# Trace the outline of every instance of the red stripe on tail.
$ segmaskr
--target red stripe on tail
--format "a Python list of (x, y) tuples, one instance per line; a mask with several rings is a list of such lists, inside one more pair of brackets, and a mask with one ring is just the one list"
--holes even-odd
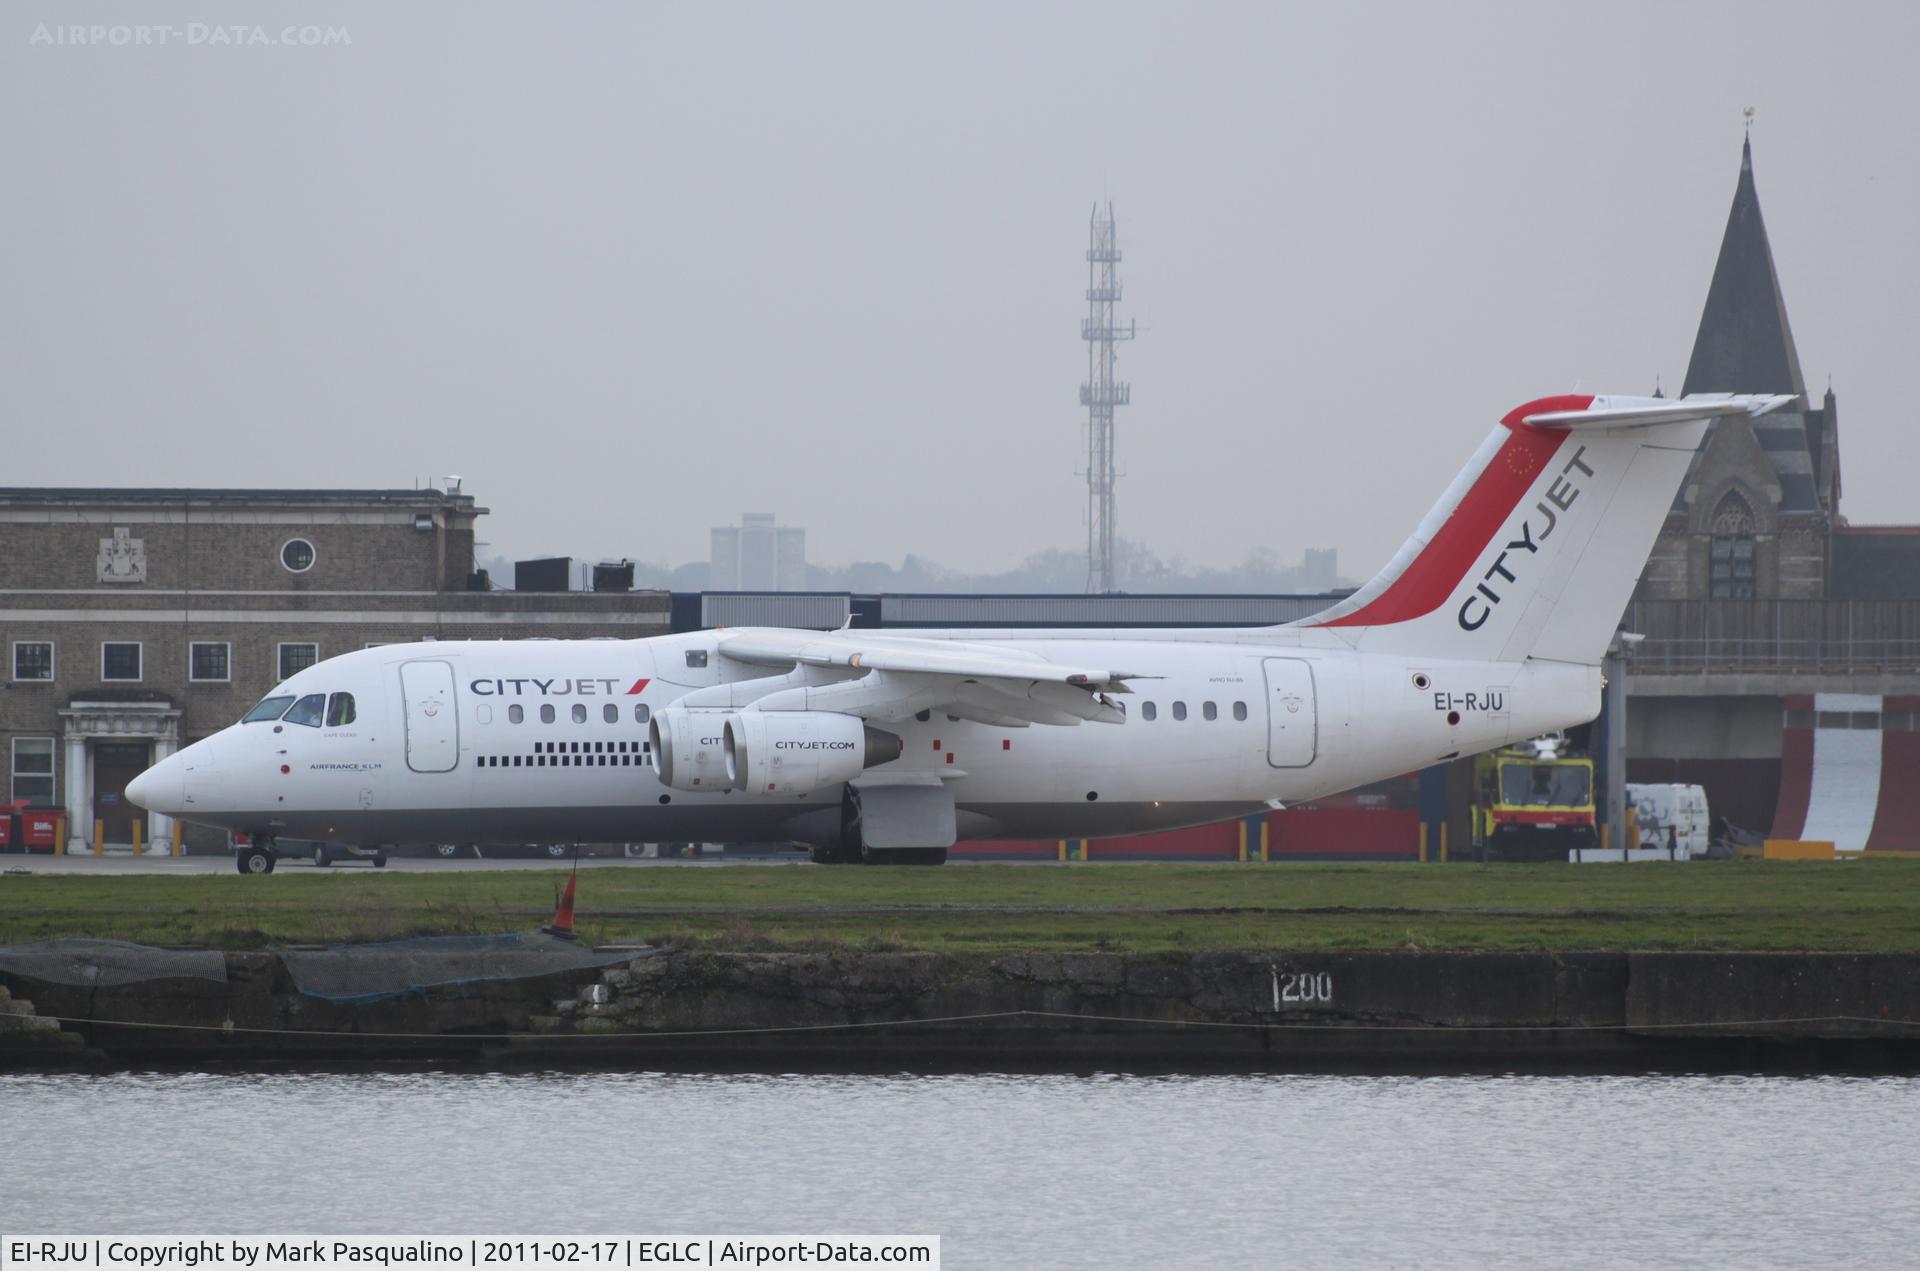
[(1444, 604), (1496, 533), (1500, 531), (1548, 461), (1569, 435), (1566, 431), (1535, 428), (1520, 422), (1525, 415), (1550, 410), (1583, 409), (1592, 398), (1546, 398), (1516, 409), (1501, 421), (1513, 430), (1464, 497), (1423, 550), (1382, 593), (1356, 611), (1318, 625), (1330, 627), (1363, 626), (1402, 622), (1422, 617)]

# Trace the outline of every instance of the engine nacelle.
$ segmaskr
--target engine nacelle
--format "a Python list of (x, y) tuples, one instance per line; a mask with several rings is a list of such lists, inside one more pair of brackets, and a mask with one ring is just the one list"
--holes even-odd
[(896, 735), (867, 727), (860, 718), (840, 713), (748, 710), (729, 716), (724, 727), (725, 772), (736, 789), (756, 794), (804, 794), (851, 780), (867, 768), (896, 759), (903, 753), (904, 742)]
[(725, 724), (732, 714), (725, 711), (691, 710), (675, 706), (653, 711), (648, 730), (653, 771), (662, 783), (677, 790), (722, 792), (730, 787), (726, 755)]

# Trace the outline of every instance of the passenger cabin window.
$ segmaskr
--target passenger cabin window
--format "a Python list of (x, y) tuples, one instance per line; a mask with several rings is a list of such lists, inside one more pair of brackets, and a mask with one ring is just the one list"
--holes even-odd
[(1141, 711), (1141, 717), (1146, 721), (1154, 721), (1157, 717), (1157, 708), (1155, 703), (1151, 701), (1147, 701), (1142, 704)]
[(507, 713), (508, 721), (513, 724), (521, 724), (524, 719), (524, 708), (519, 704), (509, 704)]
[(643, 703), (636, 703), (634, 707), (634, 718), (636, 723), (645, 724), (649, 722), (651, 714), (649, 706)]
[(279, 719), (294, 700), (291, 694), (281, 696), (271, 696), (263, 700), (243, 716), (241, 723), (260, 722)]
[(619, 711), (617, 705), (609, 703), (603, 706), (602, 715), (604, 722), (611, 724), (618, 723)]
[(1218, 715), (1216, 703), (1207, 700), (1203, 705), (1202, 711), (1204, 719), (1208, 721), (1215, 721)]
[(296, 724), (311, 727), (317, 727), (321, 725), (325, 710), (326, 696), (322, 694), (310, 694), (300, 698), (282, 718), (284, 723)]
[(574, 723), (583, 724), (587, 722), (588, 716), (587, 707), (583, 704), (575, 703), (571, 709), (571, 716)]
[(1237, 721), (1244, 721), (1248, 718), (1246, 702), (1242, 701), (1237, 701), (1233, 703), (1233, 718)]
[(356, 718), (356, 708), (352, 693), (338, 692), (331, 695), (328, 702), (325, 722), (328, 727), (340, 727), (354, 723)]
[(1182, 701), (1175, 701), (1172, 706), (1172, 710), (1173, 718), (1177, 721), (1184, 721), (1187, 716), (1187, 709), (1186, 704)]
[(550, 724), (555, 722), (555, 710), (552, 704), (543, 704), (540, 708), (540, 719), (542, 723)]

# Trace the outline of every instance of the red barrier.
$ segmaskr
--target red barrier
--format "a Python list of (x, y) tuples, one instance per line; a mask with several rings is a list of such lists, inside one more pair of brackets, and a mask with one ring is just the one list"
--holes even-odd
[(1297, 808), (1269, 814), (1269, 859), (1418, 859), (1419, 813), (1413, 809)]
[(951, 851), (951, 855), (973, 859), (1054, 860), (1058, 858), (1059, 840), (977, 840), (958, 843)]
[(1093, 840), (1090, 844), (1090, 855), (1093, 860), (1114, 859), (1192, 858), (1237, 860), (1239, 851), (1239, 820), (1191, 828), (1144, 835)]

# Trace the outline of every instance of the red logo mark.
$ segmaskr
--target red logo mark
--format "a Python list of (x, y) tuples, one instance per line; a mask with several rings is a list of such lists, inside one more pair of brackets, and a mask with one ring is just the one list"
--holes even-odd
[(627, 691), (626, 695), (636, 695), (642, 693), (645, 688), (650, 682), (650, 678), (638, 678), (633, 684), (631, 688)]

